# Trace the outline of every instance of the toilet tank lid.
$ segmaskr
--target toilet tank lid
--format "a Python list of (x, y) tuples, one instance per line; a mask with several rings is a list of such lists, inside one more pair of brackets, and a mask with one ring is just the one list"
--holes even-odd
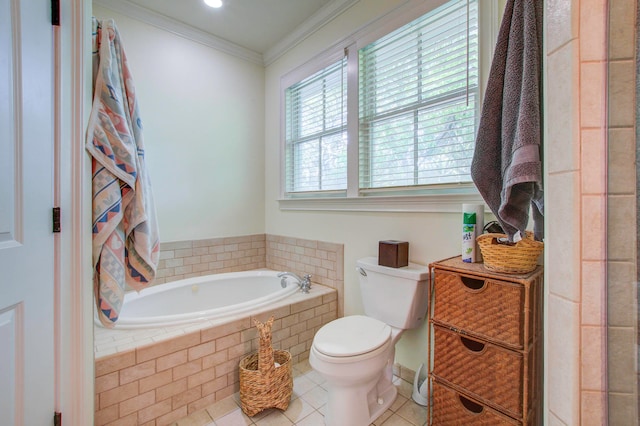
[(415, 280), (418, 281), (423, 281), (428, 280), (429, 274), (429, 270), (427, 266), (411, 263), (404, 267), (396, 268), (387, 267), (387, 266), (378, 265), (378, 257), (365, 257), (356, 261), (357, 266), (367, 271), (371, 271), (392, 276)]

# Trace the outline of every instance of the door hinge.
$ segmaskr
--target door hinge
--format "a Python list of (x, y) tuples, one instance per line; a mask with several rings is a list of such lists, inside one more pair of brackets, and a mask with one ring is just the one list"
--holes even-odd
[(51, 0), (51, 21), (53, 26), (60, 26), (60, 1), (58, 0)]
[(54, 207), (52, 210), (52, 232), (55, 233), (60, 233), (61, 231), (61, 214), (60, 207)]
[(59, 412), (54, 412), (54, 426), (62, 426), (62, 414)]

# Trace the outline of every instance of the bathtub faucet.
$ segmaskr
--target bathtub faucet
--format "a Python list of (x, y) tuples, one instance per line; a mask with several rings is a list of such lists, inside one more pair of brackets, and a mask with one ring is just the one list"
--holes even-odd
[(286, 277), (289, 276), (295, 279), (300, 289), (304, 293), (309, 293), (310, 287), (311, 289), (311, 284), (310, 280), (311, 276), (310, 274), (306, 274), (302, 279), (297, 274), (290, 272), (280, 272), (277, 276), (281, 278), (281, 284), (283, 288), (286, 287)]

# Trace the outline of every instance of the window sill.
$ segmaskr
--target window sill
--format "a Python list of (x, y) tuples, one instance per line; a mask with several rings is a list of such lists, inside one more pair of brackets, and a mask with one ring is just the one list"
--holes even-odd
[(344, 197), (318, 198), (291, 198), (278, 200), (280, 210), (287, 211), (327, 211), (380, 212), (405, 212), (460, 213), (462, 203), (477, 204), (485, 204), (479, 192), (475, 191), (471, 193), (452, 194), (401, 196), (367, 196), (348, 198)]

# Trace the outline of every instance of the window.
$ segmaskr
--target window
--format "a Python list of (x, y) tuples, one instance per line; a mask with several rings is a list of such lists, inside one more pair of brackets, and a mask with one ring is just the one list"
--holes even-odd
[(360, 189), (470, 182), (470, 166), (474, 148), (476, 107), (478, 95), (478, 48), (477, 3), (464, 0), (450, 2), (369, 45), (359, 51), (359, 103)]
[[(284, 162), (283, 199), (338, 198), (361, 199), (387, 195), (406, 196), (460, 193), (461, 187), (467, 194), (476, 192), (470, 179), (470, 168), (480, 107), (480, 24), (483, 13), (477, 0), (450, 0), (409, 23), (380, 37), (372, 36), (372, 32), (380, 29), (363, 30), (348, 39), (351, 44), (338, 53), (333, 53), (283, 79), (284, 95)], [(305, 79), (296, 78), (301, 74), (306, 74)]]
[(285, 94), (285, 135), (286, 193), (294, 193), (312, 191), (345, 190), (347, 186), (346, 80), (346, 59), (343, 58), (302, 81), (286, 89)]

